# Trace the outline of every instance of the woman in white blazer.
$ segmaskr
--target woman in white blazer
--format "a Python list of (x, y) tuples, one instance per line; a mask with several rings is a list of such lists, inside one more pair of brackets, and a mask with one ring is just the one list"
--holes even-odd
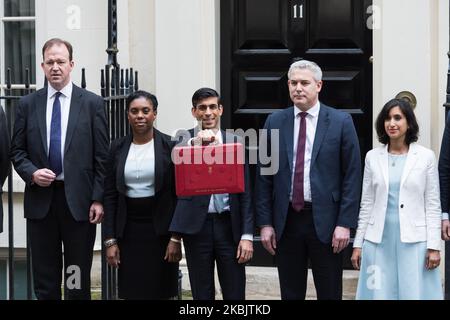
[(361, 204), (357, 231), (351, 260), (354, 267), (361, 270), (355, 299), (443, 299), (443, 295), (439, 270), (440, 256), (441, 212), (440, 204), (438, 175), (436, 161), (433, 151), (416, 144), (419, 128), (413, 111), (409, 103), (403, 100), (393, 99), (386, 103), (377, 118), (375, 125), (379, 141), (384, 145), (368, 152), (366, 156)]

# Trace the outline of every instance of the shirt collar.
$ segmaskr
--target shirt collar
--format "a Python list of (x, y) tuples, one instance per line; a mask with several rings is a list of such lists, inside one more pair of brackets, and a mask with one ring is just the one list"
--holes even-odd
[(219, 130), (216, 132), (215, 139), (217, 141), (219, 142), (217, 143), (223, 144), (222, 134), (221, 130)]
[[(307, 111), (305, 112), (309, 113), (307, 114), (315, 118), (316, 117), (318, 116), (320, 109), (320, 103), (318, 100), (317, 103), (311, 108)], [(302, 111), (298, 108), (294, 106), (294, 116), (297, 117)]]
[[(70, 81), (67, 85), (60, 90), (59, 91), (65, 97), (71, 97), (73, 88), (73, 83), (71, 82)], [(58, 91), (51, 86), (52, 85), (48, 84), (48, 96), (49, 98), (53, 98), (54, 96)]]

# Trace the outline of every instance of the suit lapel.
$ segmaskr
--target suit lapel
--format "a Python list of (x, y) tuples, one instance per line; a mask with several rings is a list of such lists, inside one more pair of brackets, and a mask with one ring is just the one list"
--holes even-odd
[(126, 160), (127, 159), (131, 144), (132, 140), (132, 135), (128, 135), (124, 141), (124, 143), (122, 144), (118, 153), (117, 162), (117, 167), (116, 184), (119, 191), (124, 194), (126, 193), (126, 188), (125, 183), (124, 172)]
[(80, 112), (82, 108), (82, 90), (73, 84), (73, 88), (71, 100), (69, 115), (67, 128), (65, 144), (64, 153), (66, 153), (70, 144), (72, 138), (75, 130)]
[(386, 190), (389, 190), (389, 175), (388, 171), (389, 169), (388, 150), (387, 151), (388, 147), (387, 144), (384, 148), (380, 149), (380, 151), (378, 159), (378, 164), (380, 169), (382, 173), (386, 188)]
[(409, 149), (406, 160), (402, 175), (400, 187), (401, 189), (406, 179), (411, 171), (414, 167), (418, 159), (417, 149), (415, 144), (411, 144), (409, 148)]
[(284, 121), (283, 119), (281, 128), (282, 134), (282, 136), (286, 146), (288, 161), (290, 168), (290, 172), (292, 172), (293, 168), (292, 169), (293, 163), (293, 143), (294, 121), (294, 111), (293, 107), (286, 109), (284, 116)]
[(154, 143), (155, 166), (155, 195), (160, 190), (163, 184), (163, 180), (164, 176), (163, 174), (164, 170), (163, 166), (164, 162), (164, 156), (166, 156), (166, 152), (163, 148), (162, 138), (159, 132), (155, 129), (153, 129), (154, 131), (154, 137), (153, 135)]
[(47, 107), (47, 89), (43, 89), (38, 92), (37, 96), (36, 107), (36, 113), (35, 113), (37, 118), (41, 136), (42, 143), (45, 150), (45, 154), (47, 158), (48, 153), (47, 136), (46, 111)]
[(322, 103), (321, 105), (318, 118), (318, 120), (316, 130), (313, 147), (311, 161), (311, 166), (313, 165), (320, 149), (322, 143), (327, 132), (329, 125), (329, 115), (328, 111)]

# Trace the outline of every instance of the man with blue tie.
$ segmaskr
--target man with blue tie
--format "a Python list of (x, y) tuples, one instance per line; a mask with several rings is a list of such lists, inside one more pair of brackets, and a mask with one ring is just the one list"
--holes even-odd
[[(278, 161), (277, 171), (268, 172), (268, 166), (259, 164), (258, 168), (256, 188), (256, 223), (260, 230), (262, 244), (268, 252), (276, 257), (282, 299), (293, 300), (304, 300), (306, 295), (308, 262), (311, 264), (318, 299), (342, 299), (342, 250), (349, 244), (350, 228), (355, 228), (357, 224), (361, 183), (361, 164), (358, 138), (350, 115), (320, 103), (318, 97), (322, 87), (322, 71), (316, 63), (304, 60), (292, 63), (288, 72), (288, 84), (290, 96), (294, 106), (273, 113), (267, 118), (264, 129), (267, 130), (267, 139), (260, 140), (260, 145), (267, 143), (266, 150), (271, 150), (271, 144), (278, 144), (279, 154), (271, 154), (273, 161)], [(275, 129), (279, 131), (278, 139), (270, 139)]]
[[(179, 197), (172, 221), (169, 230), (183, 237), (185, 251), (193, 299), (198, 300), (215, 300), (214, 264), (217, 264), (218, 276), (224, 300), (245, 300), (245, 263), (252, 258), (253, 250), (253, 232), (254, 226), (253, 217), (250, 207), (251, 200), (249, 186), (248, 169), (245, 165), (245, 191), (237, 194), (219, 194), (184, 197)], [(220, 120), (223, 110), (219, 94), (212, 88), (201, 88), (195, 92), (192, 98), (192, 114), (198, 122), (198, 127), (189, 131), (191, 138), (188, 143), (192, 145), (232, 143), (241, 142), (238, 137), (220, 130)]]
[(36, 297), (41, 300), (61, 300), (61, 275), (64, 273), (65, 299), (90, 299), (90, 277), (96, 229), (96, 225), (102, 221), (103, 213), (103, 202), (104, 167), (109, 145), (109, 140), (103, 98), (72, 84), (70, 75), (74, 66), (71, 43), (55, 38), (47, 41), (42, 48), (43, 60), (41, 66), (48, 81), (48, 86), (22, 98), (19, 103), (16, 115), (11, 150), (12, 161), (17, 172), (26, 183), (24, 201), (24, 213), (29, 226), (34, 287)]

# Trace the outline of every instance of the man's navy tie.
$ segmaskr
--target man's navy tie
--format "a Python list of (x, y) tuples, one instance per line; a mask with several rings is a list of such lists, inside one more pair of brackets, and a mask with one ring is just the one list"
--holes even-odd
[(55, 174), (57, 177), (62, 171), (62, 167), (61, 144), (61, 106), (59, 98), (61, 94), (60, 92), (56, 92), (54, 101), (51, 122), (50, 136), (49, 157), (49, 164), (50, 168)]

